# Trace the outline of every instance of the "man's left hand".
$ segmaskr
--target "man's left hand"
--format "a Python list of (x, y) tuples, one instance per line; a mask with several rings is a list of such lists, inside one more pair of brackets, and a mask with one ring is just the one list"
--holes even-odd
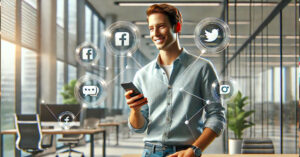
[(177, 152), (166, 157), (195, 157), (194, 152), (192, 148), (188, 148), (188, 149)]

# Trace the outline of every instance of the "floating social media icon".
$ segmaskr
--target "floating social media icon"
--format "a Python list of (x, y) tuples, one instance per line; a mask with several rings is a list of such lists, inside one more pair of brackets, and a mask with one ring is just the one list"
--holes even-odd
[(230, 86), (228, 85), (220, 85), (220, 94), (229, 94), (230, 92)]
[(129, 22), (123, 21), (119, 21), (110, 25), (105, 32), (105, 42), (108, 52), (115, 54), (113, 55), (123, 56), (127, 56), (128, 53), (133, 54), (138, 48), (140, 41), (140, 35), (139, 30), (137, 26)]
[(66, 112), (62, 112), (59, 116), (58, 121), (59, 119), (59, 125), (64, 129), (68, 129), (74, 125), (74, 122), (75, 116), (72, 112), (68, 111), (64, 111)]
[(216, 53), (220, 52), (226, 48), (229, 44), (229, 40), (230, 32), (229, 26), (223, 21), (219, 19), (211, 17), (210, 18), (206, 18), (200, 21), (195, 28), (195, 33), (194, 31), (196, 45), (200, 50), (202, 52), (212, 53)]
[(207, 39), (208, 40), (204, 40), (208, 42), (213, 42), (214, 41), (218, 38), (219, 30), (220, 29), (214, 29), (210, 32), (206, 30), (205, 31), (205, 35)]
[(91, 48), (83, 48), (82, 51), (82, 59), (88, 61), (90, 61), (94, 59), (93, 54), (93, 49)]
[(218, 102), (222, 99), (227, 99), (231, 98), (231, 97), (235, 91), (234, 85), (234, 81), (232, 80), (226, 80), (228, 79), (219, 81), (217, 80), (212, 83), (211, 88), (211, 94), (213, 99), (211, 100)]
[(88, 106), (93, 107), (102, 103), (106, 97), (106, 93), (107, 87), (106, 82), (98, 76), (90, 75), (85, 75), (81, 77), (80, 77), (76, 83), (75, 86), (74, 93), (76, 98), (81, 104), (85, 104)]
[(100, 57), (101, 52), (100, 51), (96, 46), (91, 43), (85, 42), (84, 42), (78, 46), (77, 47), (75, 53), (75, 57), (78, 63), (80, 63), (82, 65), (87, 67), (96, 65), (97, 64)]
[(129, 46), (129, 33), (127, 32), (116, 32), (115, 35), (115, 45), (118, 46)]
[(99, 88), (96, 86), (83, 86), (82, 91), (85, 96), (97, 96), (97, 95), (99, 92)]

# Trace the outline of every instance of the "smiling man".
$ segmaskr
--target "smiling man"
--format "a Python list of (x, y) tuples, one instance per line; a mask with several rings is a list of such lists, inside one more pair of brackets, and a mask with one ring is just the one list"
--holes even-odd
[[(224, 109), (218, 100), (213, 99), (210, 90), (213, 84), (217, 79), (215, 71), (211, 63), (207, 60), (190, 55), (187, 51), (180, 46), (179, 39), (179, 34), (181, 30), (182, 22), (181, 14), (178, 9), (173, 6), (166, 4), (155, 4), (146, 9), (147, 17), (151, 38), (159, 52), (157, 58), (138, 71), (135, 76), (133, 83), (143, 94), (131, 97), (133, 91), (125, 92), (127, 103), (131, 109), (128, 126), (134, 131), (141, 134), (147, 130), (147, 134), (144, 140), (145, 144), (143, 157), (200, 157), (203, 151), (215, 138), (221, 134), (224, 129), (225, 124)], [(203, 113), (202, 109), (205, 109), (205, 121), (202, 115)]]

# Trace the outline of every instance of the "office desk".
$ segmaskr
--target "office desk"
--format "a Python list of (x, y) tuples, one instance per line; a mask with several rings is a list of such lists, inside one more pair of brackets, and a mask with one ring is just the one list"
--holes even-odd
[(120, 144), (119, 143), (119, 126), (123, 124), (127, 123), (127, 121), (124, 121), (120, 122), (115, 122), (107, 123), (109, 122), (105, 123), (107, 122), (103, 123), (99, 123), (98, 126), (101, 127), (116, 127), (116, 145)]
[[(106, 157), (106, 132), (104, 129), (98, 128), (96, 129), (74, 129), (66, 130), (48, 129), (42, 129), (42, 133), (45, 134), (89, 134), (90, 136), (90, 156), (93, 157), (94, 157), (94, 134), (101, 133), (103, 133), (103, 142), (102, 149), (103, 157)], [(6, 134), (11, 134), (16, 135), (16, 132), (18, 132), (14, 129), (10, 129), (12, 130), (7, 130), (1, 131), (1, 143), (3, 143), (3, 135)], [(3, 151), (1, 147), (1, 152), (3, 153)], [(1, 155), (3, 156), (3, 154)]]

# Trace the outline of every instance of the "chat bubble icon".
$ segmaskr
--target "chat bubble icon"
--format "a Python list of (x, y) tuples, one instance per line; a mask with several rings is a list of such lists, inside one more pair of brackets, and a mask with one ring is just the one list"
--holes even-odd
[(89, 96), (87, 95), (92, 96), (97, 96), (99, 92), (99, 88), (96, 86), (83, 86), (82, 91), (85, 96)]

